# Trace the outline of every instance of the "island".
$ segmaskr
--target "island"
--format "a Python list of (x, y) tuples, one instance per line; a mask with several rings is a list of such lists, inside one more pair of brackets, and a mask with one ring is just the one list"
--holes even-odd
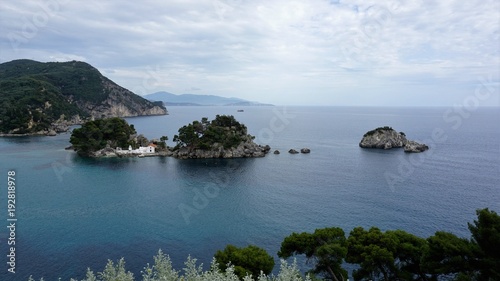
[(215, 119), (210, 121), (205, 117), (200, 121), (196, 121), (184, 126), (178, 130), (179, 134), (174, 136), (173, 141), (177, 143), (173, 150), (173, 157), (184, 159), (191, 158), (231, 158), (254, 157), (264, 157), (271, 149), (268, 145), (264, 146), (254, 143), (255, 137), (247, 133), (247, 127), (243, 124), (239, 123), (232, 115), (216, 115)]
[(273, 106), (272, 104), (260, 103), (261, 102), (250, 101), (238, 98), (230, 98), (213, 95), (189, 94), (183, 94), (179, 95), (163, 91), (142, 96), (151, 101), (163, 102), (166, 106), (236, 106), (240, 107), (261, 106)]
[(133, 125), (128, 124), (126, 120), (116, 117), (99, 119), (86, 122), (79, 128), (74, 129), (70, 138), (71, 148), (81, 156), (98, 158), (103, 157), (137, 157), (160, 156), (172, 156), (179, 159), (200, 158), (232, 158), (255, 157), (263, 157), (272, 149), (267, 145), (263, 146), (254, 143), (255, 137), (247, 133), (247, 129), (245, 125), (238, 122), (233, 116), (217, 115), (215, 119), (210, 121), (206, 117), (199, 121), (195, 121), (180, 128), (172, 140), (176, 143), (175, 147), (169, 147), (165, 144), (169, 137), (163, 136), (159, 139), (149, 140), (142, 135), (138, 135)]
[(391, 149), (394, 148), (403, 148), (405, 152), (412, 153), (418, 153), (423, 152), (429, 149), (427, 145), (419, 143), (415, 141), (407, 139), (405, 133), (401, 132), (398, 132), (391, 127), (387, 126), (379, 127), (364, 134), (362, 139), (359, 144), (360, 147), (365, 148)]

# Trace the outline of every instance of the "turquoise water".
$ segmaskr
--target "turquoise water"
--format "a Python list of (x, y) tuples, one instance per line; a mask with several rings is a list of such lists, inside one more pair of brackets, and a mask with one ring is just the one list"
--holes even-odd
[[(255, 107), (238, 114), (233, 107), (170, 107), (168, 116), (127, 118), (139, 132), (150, 138), (166, 135), (171, 139), (181, 125), (203, 117), (214, 118), (216, 114), (233, 114), (256, 138), (256, 143), (267, 144), (283, 153), (254, 159), (177, 160), (172, 158), (83, 159), (64, 149), (68, 144), (69, 134), (47, 137), (0, 138), (0, 171), (6, 178), (8, 170), (15, 170), (17, 183), (16, 274), (7, 273), (7, 227), (0, 227), (0, 280), (26, 280), (29, 275), (48, 280), (82, 278), (88, 266), (96, 272), (102, 270), (108, 259), (114, 260), (124, 257), (128, 268), (137, 276), (160, 248), (172, 257), (175, 267), (180, 268), (189, 254), (207, 265), (215, 252), (230, 243), (240, 246), (256, 244), (275, 256), (284, 237), (292, 232), (312, 231), (316, 228), (338, 226), (348, 231), (356, 226), (368, 227), (375, 225), (383, 229), (402, 229), (425, 237), (439, 230), (445, 230), (468, 237), (467, 223), (475, 219), (475, 209), (487, 207), (500, 212), (500, 110), (488, 108), (472, 111), (467, 119), (446, 113), (448, 108)], [(406, 154), (399, 150), (366, 150), (358, 147), (358, 142), (366, 131), (385, 124), (403, 132), (411, 139), (422, 140), (431, 145), (431, 150), (421, 154)], [(1, 190), (3, 222), (7, 226), (6, 185)], [(290, 155), (285, 151), (309, 146), (311, 154)]]

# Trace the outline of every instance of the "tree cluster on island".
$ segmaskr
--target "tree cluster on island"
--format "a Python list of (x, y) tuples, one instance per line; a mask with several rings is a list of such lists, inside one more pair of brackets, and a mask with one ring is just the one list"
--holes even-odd
[(271, 150), (268, 145), (262, 146), (253, 142), (255, 137), (247, 133), (247, 127), (239, 122), (231, 115), (216, 115), (216, 119), (209, 121), (206, 117), (199, 121), (195, 121), (178, 129), (179, 134), (174, 136), (173, 141), (177, 143), (173, 150), (172, 156), (182, 159), (197, 158), (230, 158), (253, 157), (263, 157)]
[(133, 125), (129, 124), (126, 120), (116, 117), (111, 118), (105, 118), (86, 122), (79, 128), (74, 129), (71, 135), (70, 140), (72, 147), (79, 155), (86, 156), (95, 156), (95, 153), (106, 148), (111, 149), (119, 147), (126, 149), (130, 146), (133, 148), (137, 148), (139, 146), (145, 146), (152, 142), (157, 146), (159, 150), (166, 150), (167, 148), (166, 144), (167, 136), (163, 136), (158, 140), (149, 141), (147, 138), (142, 135), (138, 135)]
[[(477, 211), (477, 220), (467, 225), (472, 235), (470, 239), (459, 237), (449, 232), (439, 231), (425, 239), (401, 230), (392, 230), (382, 231), (374, 226), (367, 230), (361, 227), (356, 227), (346, 237), (343, 229), (336, 227), (317, 229), (312, 233), (293, 233), (283, 240), (278, 256), (282, 258), (279, 274), (275, 276), (270, 274), (274, 266), (274, 259), (263, 249), (252, 245), (242, 248), (231, 245), (216, 253), (208, 271), (203, 271), (202, 265), (197, 266), (197, 260), (188, 256), (183, 272), (174, 269), (169, 257), (160, 250), (154, 258), (154, 265), (147, 265), (142, 272), (142, 280), (149, 281), (170, 280), (174, 281), (187, 280), (209, 281), (218, 280), (236, 281), (240, 280), (249, 281), (255, 280), (262, 281), (347, 280), (347, 272), (343, 267), (347, 262), (357, 267), (352, 273), (354, 280), (412, 280), (419, 281), (456, 280), (491, 281), (500, 280), (500, 217), (497, 213), (486, 208)], [(110, 281), (114, 280), (131, 281), (135, 280), (133, 274), (125, 270), (125, 262), (123, 258), (116, 263), (109, 260), (103, 271), (96, 274), (88, 268), (85, 281)], [(296, 255), (304, 255), (313, 267), (306, 276), (302, 275), (295, 261), (290, 266), (285, 259)]]
[(247, 139), (254, 139), (254, 137), (247, 134), (247, 130), (246, 126), (240, 123), (231, 115), (216, 115), (215, 119), (210, 122), (206, 116), (200, 121), (194, 121), (191, 123), (182, 127), (178, 131), (178, 135), (174, 136), (173, 141), (177, 143), (177, 146), (173, 149), (178, 149), (182, 147), (187, 147), (193, 149), (209, 149), (216, 143), (220, 144), (225, 148), (235, 147)]

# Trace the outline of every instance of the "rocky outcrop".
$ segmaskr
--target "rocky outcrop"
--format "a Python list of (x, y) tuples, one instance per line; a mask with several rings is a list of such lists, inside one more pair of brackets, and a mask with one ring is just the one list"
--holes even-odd
[(410, 140), (405, 144), (404, 148), (404, 152), (411, 153), (418, 153), (423, 152), (429, 149), (429, 148), (427, 145), (423, 144), (421, 144), (415, 141)]
[(274, 153), (274, 154), (278, 155), (276, 154), (280, 154), (280, 151), (279, 150), (275, 150)]
[(379, 148), (383, 149), (400, 148), (406, 144), (407, 140), (405, 134), (401, 132), (399, 133), (395, 130), (390, 127), (380, 127), (369, 132), (365, 133), (362, 139), (359, 144), (360, 147), (365, 148)]
[(303, 148), (299, 151), (302, 152), (300, 153), (307, 154), (311, 152), (309, 148)]
[(359, 144), (360, 147), (365, 148), (391, 149), (394, 148), (404, 148), (404, 152), (422, 152), (429, 149), (427, 145), (423, 144), (407, 139), (405, 134), (402, 132), (398, 132), (390, 127), (386, 126), (384, 127), (380, 127), (365, 133), (362, 139)]
[(264, 146), (255, 144), (252, 140), (248, 140), (245, 142), (240, 143), (237, 147), (225, 148), (220, 144), (216, 143), (212, 145), (211, 149), (194, 149), (187, 147), (182, 147), (172, 152), (172, 156), (181, 159), (213, 158), (239, 158), (260, 157), (264, 157), (271, 149), (269, 145)]
[(290, 149), (288, 152), (291, 154), (298, 154), (299, 152), (298, 151), (294, 149)]

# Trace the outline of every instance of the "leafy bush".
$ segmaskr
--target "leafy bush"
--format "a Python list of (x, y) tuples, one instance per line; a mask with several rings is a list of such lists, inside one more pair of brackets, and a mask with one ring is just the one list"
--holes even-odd
[[(154, 265), (147, 265), (142, 272), (142, 280), (145, 281), (239, 281), (238, 277), (235, 273), (235, 266), (229, 266), (223, 271), (219, 270), (219, 265), (214, 258), (211, 263), (209, 271), (203, 271), (203, 265), (197, 266), (197, 260), (193, 258), (188, 257), (182, 272), (174, 269), (169, 256), (164, 254), (160, 249), (158, 253), (154, 258)], [(115, 263), (109, 260), (103, 271), (96, 274), (90, 269), (87, 269), (86, 277), (80, 281), (132, 281), (136, 280), (131, 272), (125, 270), (125, 260), (123, 258)], [(291, 265), (283, 260), (281, 262), (280, 271), (277, 276), (262, 274), (255, 276), (248, 275), (243, 278), (244, 281), (252, 281), (254, 277), (257, 281), (297, 281), (310, 280), (308, 276), (302, 277), (295, 261)], [(29, 281), (36, 281), (30, 275)], [(76, 279), (71, 279), (71, 281), (79, 281)]]
[(226, 270), (229, 264), (234, 266), (235, 274), (242, 279), (247, 275), (259, 276), (261, 271), (265, 274), (269, 274), (274, 267), (274, 259), (263, 249), (253, 245), (250, 245), (244, 248), (239, 248), (233, 245), (227, 245), (223, 251), (217, 251), (214, 257), (218, 263), (221, 270)]

